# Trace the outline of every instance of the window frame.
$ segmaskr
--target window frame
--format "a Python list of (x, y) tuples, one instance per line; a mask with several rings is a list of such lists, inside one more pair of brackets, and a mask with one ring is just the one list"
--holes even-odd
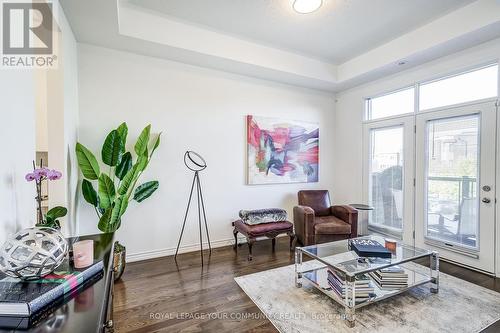
[(415, 111), (404, 113), (383, 117), (373, 119), (371, 118), (372, 114), (372, 106), (371, 104), (373, 99), (382, 97), (397, 93), (403, 91), (407, 90), (414, 89), (414, 105), (415, 103), (415, 99), (418, 95), (416, 93), (417, 88), (415, 84), (411, 84), (401, 88), (380, 93), (380, 94), (373, 95), (364, 99), (365, 101), (364, 121), (378, 121), (390, 119), (409, 115), (413, 114)]
[[(500, 105), (500, 71), (500, 59), (497, 58), (493, 60), (490, 57), (490, 60), (467, 67), (463, 66), (454, 72), (448, 71), (446, 75), (440, 74), (424, 80), (413, 81), (413, 84), (408, 84), (398, 89), (392, 89), (380, 90), (380, 93), (370, 95), (366, 94), (363, 98), (362, 122), (363, 128), (363, 169), (362, 182), (363, 192), (362, 196), (364, 202), (368, 202), (368, 191), (370, 190), (369, 175), (369, 147), (371, 144), (370, 139), (367, 135), (366, 129), (376, 127), (390, 127), (386, 124), (408, 123), (408, 135), (412, 138), (407, 138), (408, 142), (414, 142), (409, 146), (408, 154), (412, 156), (405, 164), (404, 168), (408, 179), (405, 179), (405, 204), (403, 208), (406, 219), (403, 223), (403, 230), (402, 239), (412, 244), (416, 241), (415, 234), (416, 230), (415, 207), (417, 194), (415, 184), (417, 168), (417, 138), (416, 134), (417, 128), (417, 117), (420, 115), (430, 114), (451, 108), (464, 107), (492, 102)], [(498, 66), (497, 87), (497, 96), (485, 99), (475, 100), (457, 104), (443, 106), (433, 109), (420, 110), (419, 104), (420, 100), (420, 85), (426, 83), (443, 79), (459, 75), (495, 65)], [(378, 97), (411, 88), (414, 87), (414, 108), (412, 113), (406, 113), (382, 118), (370, 119), (369, 108), (369, 100)], [(390, 237), (399, 238), (395, 235), (387, 232), (387, 230), (375, 229), (369, 225), (365, 226), (370, 231)], [(495, 244), (500, 244), (500, 237)], [(431, 242), (431, 239), (426, 239), (426, 242)], [(409, 223), (411, 230), (406, 227)], [(500, 231), (497, 231), (497, 235), (500, 235)], [(468, 249), (467, 253), (472, 250)], [(498, 121), (500, 125), (500, 117)], [(500, 153), (497, 157), (500, 158)]]
[[(416, 89), (418, 89), (418, 108), (414, 109), (416, 113), (430, 112), (447, 108), (455, 107), (464, 105), (476, 104), (498, 99), (500, 96), (499, 92), (500, 86), (500, 61), (495, 61), (472, 67), (449, 73), (443, 76), (439, 76), (434, 78), (416, 83)], [(497, 67), (497, 95), (495, 96), (472, 100), (464, 102), (449, 104), (444, 105), (426, 109), (420, 109), (420, 90), (421, 86), (437, 82), (456, 77), (491, 67), (495, 66)]]
[[(490, 61), (459, 69), (445, 74), (437, 75), (429, 79), (421, 80), (397, 89), (386, 90), (380, 93), (364, 97), (363, 123), (368, 123), (380, 121), (423, 113), (431, 112), (447, 108), (454, 107), (463, 106), (491, 101), (494, 101), (500, 98), (500, 62), (498, 58), (493, 61)], [(423, 85), (439, 81), (466, 74), (493, 66), (497, 66), (497, 95), (492, 97), (453, 104), (445, 105), (433, 108), (422, 110), (420, 108), (420, 87)], [(372, 119), (371, 101), (376, 98), (396, 93), (410, 88), (414, 88), (414, 110), (410, 113), (403, 113), (396, 115)]]

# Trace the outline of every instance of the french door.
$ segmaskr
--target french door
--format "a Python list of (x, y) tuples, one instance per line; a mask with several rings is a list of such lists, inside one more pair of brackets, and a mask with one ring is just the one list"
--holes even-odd
[(413, 202), (414, 148), (414, 116), (408, 116), (364, 124), (364, 155), (369, 157), (364, 162), (364, 178), (363, 183), (365, 184), (364, 201), (374, 208), (369, 214), (368, 219), (359, 229), (362, 234), (377, 233), (400, 239), (407, 243), (413, 244)]
[(493, 102), (441, 109), (416, 115), (415, 194), (415, 246), (434, 249), (444, 258), (494, 274), (495, 268), (494, 256), (495, 242), (495, 155), (496, 108)]

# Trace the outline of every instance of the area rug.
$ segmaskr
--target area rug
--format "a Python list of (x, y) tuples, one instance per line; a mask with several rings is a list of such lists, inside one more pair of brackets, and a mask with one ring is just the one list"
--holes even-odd
[[(294, 332), (311, 333), (334, 332), (417, 332), (421, 333), (442, 332), (465, 333), (478, 332), (500, 319), (500, 293), (484, 288), (440, 272), (440, 289), (438, 294), (431, 294), (428, 285), (423, 285), (396, 296), (375, 303), (356, 310), (356, 327), (351, 329), (346, 326), (342, 318), (343, 308), (327, 296), (310, 285), (304, 278), (303, 288), (296, 288), (294, 282), (294, 266), (292, 265), (234, 278), (238, 284), (280, 332), (285, 333)], [(412, 263), (417, 269), (428, 270), (428, 268)]]

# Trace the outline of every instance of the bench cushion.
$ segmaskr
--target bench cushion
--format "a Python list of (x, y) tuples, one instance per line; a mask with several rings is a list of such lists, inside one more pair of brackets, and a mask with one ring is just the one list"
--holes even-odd
[(235, 229), (239, 232), (247, 236), (254, 237), (266, 236), (268, 234), (289, 232), (293, 231), (293, 224), (288, 221), (284, 221), (268, 223), (264, 223), (255, 225), (249, 225), (240, 220), (238, 220), (233, 222)]
[(240, 210), (239, 215), (240, 219), (245, 223), (251, 225), (261, 224), (274, 222), (287, 221), (287, 213), (284, 209), (274, 208), (267, 208), (269, 209), (247, 210)]

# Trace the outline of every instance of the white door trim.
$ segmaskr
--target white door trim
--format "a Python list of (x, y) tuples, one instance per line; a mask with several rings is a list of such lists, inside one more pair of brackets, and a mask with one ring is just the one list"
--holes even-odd
[(402, 117), (382, 120), (375, 122), (363, 123), (363, 175), (362, 180), (363, 192), (363, 202), (369, 203), (369, 190), (370, 181), (369, 177), (370, 167), (370, 160), (369, 155), (371, 144), (370, 131), (373, 129), (381, 129), (402, 126), (403, 130), (403, 189), (404, 200), (403, 201), (403, 227), (402, 240), (408, 244), (414, 244), (414, 203), (414, 123), (415, 119), (413, 114)]
[[(499, 208), (500, 210), (500, 205), (497, 199), (498, 195), (498, 192), (496, 192), (495, 201), (495, 226), (496, 230), (495, 235), (496, 235), (495, 248), (495, 273), (496, 277), (500, 277), (500, 215)], [(498, 113), (500, 106), (500, 99), (498, 99), (495, 104), (496, 106), (496, 164), (495, 168), (496, 170), (496, 174), (495, 187), (498, 189), (500, 185), (500, 118)], [(499, 83), (500, 81), (500, 70), (499, 72)], [(500, 90), (500, 83), (499, 88)]]
[[(497, 155), (495, 132), (497, 120), (495, 111), (491, 102), (458, 107), (447, 107), (431, 113), (425, 113), (417, 115), (416, 151), (417, 155), (415, 161), (416, 165), (415, 218), (416, 246), (431, 248), (437, 244), (437, 249), (442, 255), (454, 261), (461, 262), (465, 265), (472, 266), (487, 272), (494, 273), (497, 266), (495, 258), (490, 257), (495, 253), (495, 245), (498, 241), (499, 236), (495, 237), (495, 229), (498, 235), (498, 222), (495, 218), (495, 204), (491, 207), (486, 207), (480, 202), (481, 198), (487, 195), (493, 199), (495, 196), (496, 184), (495, 158), (493, 158), (493, 163), (485, 163), (489, 156)], [(478, 238), (480, 248), (476, 250), (470, 250), (457, 246), (446, 248), (445, 242), (436, 243), (424, 237), (425, 192), (426, 132), (426, 124), (428, 120), (437, 119), (442, 119), (468, 115), (480, 114), (480, 159), (481, 159), (478, 182), (478, 190), (477, 195), (479, 199), (480, 215), (481, 220)], [(491, 185), (492, 191), (485, 193), (480, 189), (484, 185)], [(478, 260), (473, 257), (481, 256)], [(487, 143), (483, 140), (492, 140)]]

